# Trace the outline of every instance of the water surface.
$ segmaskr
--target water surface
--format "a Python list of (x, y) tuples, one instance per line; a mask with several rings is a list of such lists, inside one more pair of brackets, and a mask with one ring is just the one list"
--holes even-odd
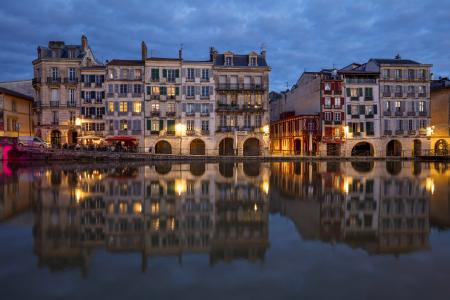
[(3, 299), (177, 299), (300, 299), (446, 299), (450, 293), (450, 200), (448, 165), (440, 163), (395, 162), (321, 162), (231, 163), (209, 164), (197, 163), (167, 164), (68, 164), (24, 166), (3, 164), (0, 179), (0, 289)]

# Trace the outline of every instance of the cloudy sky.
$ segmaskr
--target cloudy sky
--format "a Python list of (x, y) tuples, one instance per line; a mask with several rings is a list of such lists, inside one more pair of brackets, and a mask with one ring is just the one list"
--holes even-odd
[(275, 1), (271, 0), (243, 1), (210, 0), (206, 1), (156, 0), (143, 1), (61, 0), (17, 0), (1, 2), (0, 10), (0, 81), (28, 79), (33, 75), (31, 61), (35, 58), (37, 45), (46, 45), (49, 40), (63, 40), (67, 43), (78, 44), (82, 33), (88, 36), (89, 43), (98, 59), (104, 60), (114, 58), (138, 58), (140, 54), (140, 41), (145, 40), (154, 56), (176, 56), (179, 46), (183, 43), (185, 59), (207, 59), (209, 46), (214, 46), (221, 52), (226, 50), (247, 53), (253, 50), (259, 51), (263, 45), (267, 49), (268, 61), (272, 68), (271, 89), (280, 90), (292, 85), (304, 70), (312, 71), (325, 67), (342, 67), (352, 62), (363, 62), (372, 57), (394, 57), (398, 52), (402, 57), (433, 64), (434, 77), (441, 75), (450, 76), (450, 1), (418, 0), (341, 1), (333, 0), (291, 0)]

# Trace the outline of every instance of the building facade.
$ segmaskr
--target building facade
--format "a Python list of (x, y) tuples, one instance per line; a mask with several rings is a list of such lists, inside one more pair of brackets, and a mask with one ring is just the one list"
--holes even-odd
[(431, 139), (431, 150), (437, 155), (448, 155), (450, 140), (450, 80), (447, 78), (443, 78), (438, 80), (434, 80), (431, 84), (431, 124), (433, 133)]
[(29, 136), (33, 134), (33, 127), (32, 120), (33, 112), (32, 110), (33, 98), (15, 91), (6, 88), (0, 87), (0, 136), (9, 136), (13, 137), (22, 136)]
[(35, 135), (41, 137), (46, 141), (57, 147), (63, 144), (72, 144), (76, 143), (81, 130), (80, 113), (80, 77), (81, 75), (80, 68), (84, 66), (99, 65), (88, 45), (87, 38), (83, 35), (81, 39), (81, 45), (67, 45), (62, 41), (50, 41), (47, 47), (38, 47), (37, 52), (37, 57), (33, 62), (34, 74), (33, 83), (33, 87), (35, 91), (34, 113)]

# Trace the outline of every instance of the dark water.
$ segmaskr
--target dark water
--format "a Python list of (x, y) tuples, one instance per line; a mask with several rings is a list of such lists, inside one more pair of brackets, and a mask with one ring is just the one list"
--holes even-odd
[(3, 299), (301, 299), (448, 299), (450, 292), (450, 213), (449, 165), (441, 164), (419, 164), (410, 162), (340, 163), (255, 163), (233, 164), (174, 164), (80, 165), (26, 166), (2, 165), (0, 188), (0, 292)]

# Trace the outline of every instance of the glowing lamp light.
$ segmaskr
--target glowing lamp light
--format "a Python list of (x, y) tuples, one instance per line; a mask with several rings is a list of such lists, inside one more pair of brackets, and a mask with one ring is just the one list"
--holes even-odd
[(79, 203), (80, 202), (83, 195), (82, 190), (77, 188), (76, 190), (75, 188), (75, 198), (77, 203)]
[(426, 134), (427, 136), (431, 136), (434, 132), (434, 128), (436, 127), (432, 126), (431, 127), (427, 127), (426, 130)]
[(265, 134), (269, 134), (270, 133), (270, 129), (269, 125), (264, 125), (262, 129), (263, 129), (263, 133)]
[(176, 179), (175, 182), (175, 189), (179, 197), (182, 193), (186, 192), (187, 187), (186, 180), (182, 179)]
[(255, 212), (258, 211), (258, 207), (256, 203), (254, 205), (254, 210)]
[(81, 119), (77, 117), (75, 121), (75, 125), (77, 126), (81, 126)]
[(427, 179), (426, 177), (425, 185), (425, 189), (433, 195), (435, 190), (435, 187), (433, 178), (429, 177)]
[(140, 202), (136, 202), (134, 203), (133, 204), (133, 210), (134, 214), (139, 215), (141, 214), (142, 210), (142, 204)]
[(264, 181), (261, 185), (261, 189), (267, 194), (269, 193), (269, 183), (268, 181)]
[(175, 125), (175, 131), (177, 136), (181, 136), (185, 135), (186, 129), (186, 125), (181, 123), (179, 123)]

